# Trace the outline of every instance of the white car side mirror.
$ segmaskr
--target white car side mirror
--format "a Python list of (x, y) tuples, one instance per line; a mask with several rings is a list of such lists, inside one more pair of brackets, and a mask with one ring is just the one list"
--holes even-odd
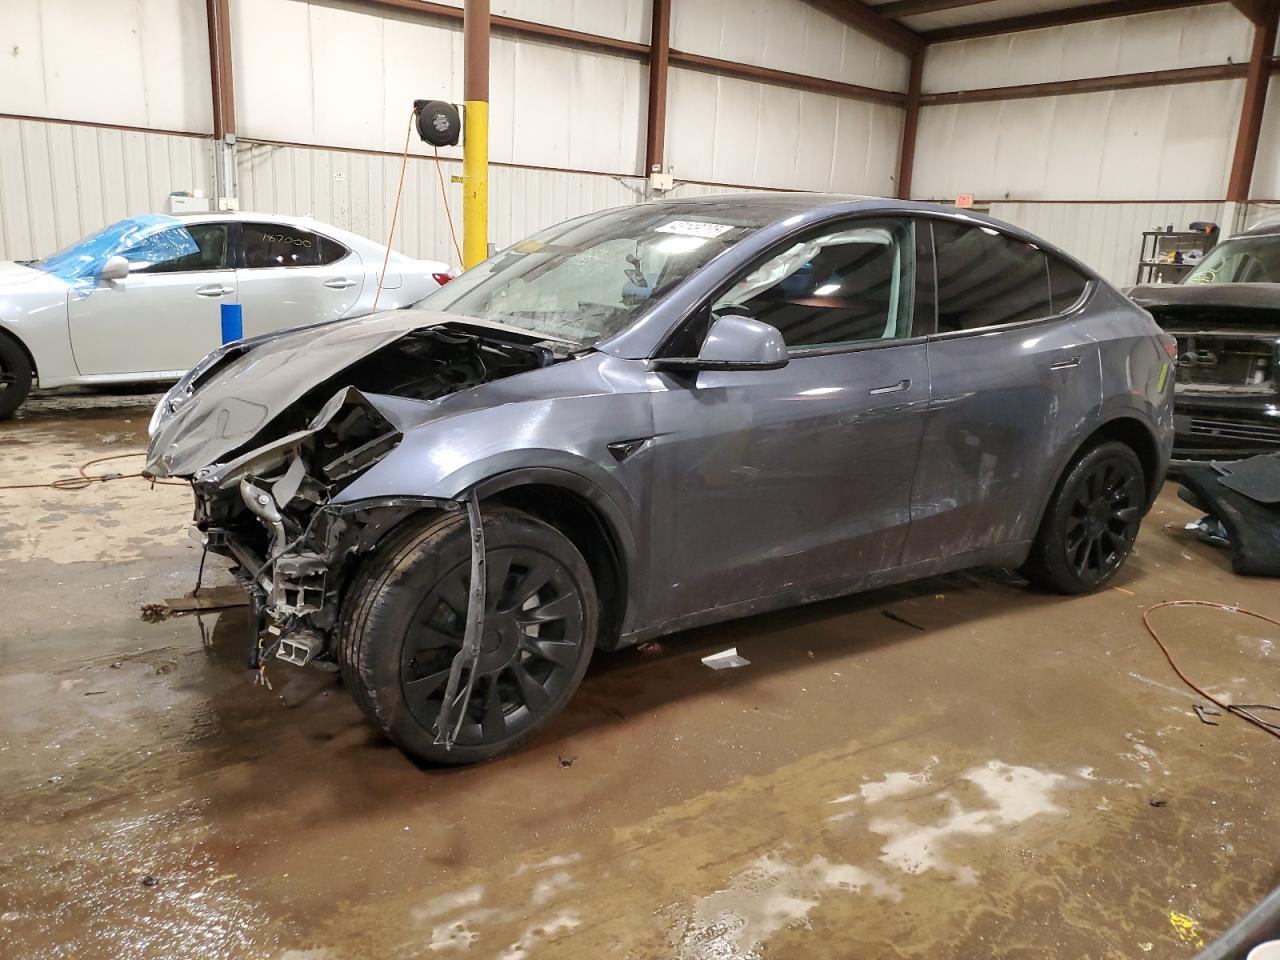
[(128, 276), (130, 269), (129, 263), (124, 257), (116, 255), (108, 258), (103, 267), (99, 277), (100, 281), (111, 281), (123, 279)]

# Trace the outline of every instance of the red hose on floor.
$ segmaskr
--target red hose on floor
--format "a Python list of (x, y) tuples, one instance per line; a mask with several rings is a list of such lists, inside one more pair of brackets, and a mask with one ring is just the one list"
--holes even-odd
[(1149, 618), (1151, 613), (1162, 608), (1177, 606), (1201, 606), (1245, 615), (1279, 627), (1280, 621), (1250, 610), (1217, 602), (1197, 600), (1175, 600), (1158, 603), (1143, 611), (1143, 625), (1158, 645), (1177, 676), (1192, 690), (1225, 712), (1234, 714), (1275, 737), (1280, 738), (1280, 727), (1252, 714), (1245, 708), (1276, 710), (1280, 708), (1262, 704), (1226, 704), (1208, 693), (1191, 680), (1179, 667), (1151, 624)]

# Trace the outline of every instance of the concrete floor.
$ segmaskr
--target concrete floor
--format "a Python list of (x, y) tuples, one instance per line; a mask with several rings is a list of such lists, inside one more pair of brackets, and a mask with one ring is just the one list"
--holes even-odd
[[(271, 691), (250, 685), (244, 668), (245, 618), (223, 614), (204, 648), (195, 619), (142, 624), (138, 605), (190, 589), (198, 553), (185, 535), (188, 493), (125, 479), (78, 492), (0, 490), (0, 956), (16, 958), (493, 958), (1085, 958), (1189, 956), (1280, 880), (1280, 833), (1272, 828), (1280, 743), (1231, 716), (1206, 726), (1141, 625), (1141, 610), (1160, 599), (1195, 598), (1234, 602), (1280, 617), (1276, 583), (1233, 577), (1226, 556), (1163, 527), (1193, 516), (1167, 487), (1114, 589), (1073, 600), (1038, 595), (1002, 574), (952, 576), (671, 637), (656, 649), (600, 657), (565, 716), (519, 755), (467, 770), (419, 769), (368, 728), (332, 674), (274, 665)], [(150, 399), (113, 396), (38, 401), (0, 430), (0, 484), (54, 479), (95, 457), (143, 449)], [(1275, 636), (1253, 621), (1207, 610), (1160, 612), (1161, 632), (1192, 677), (1239, 700), (1277, 702)], [(735, 644), (750, 666), (713, 673), (698, 658)], [(139, 459), (94, 468), (136, 471)]]

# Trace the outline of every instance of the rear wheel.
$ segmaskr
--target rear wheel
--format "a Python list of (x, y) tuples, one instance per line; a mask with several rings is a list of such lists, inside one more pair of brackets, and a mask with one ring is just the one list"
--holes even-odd
[(0, 334), (0, 419), (11, 417), (28, 395), (32, 384), (33, 372), (26, 354), (20, 345), (8, 336)]
[[(484, 512), (487, 569), (485, 625), (471, 698), (452, 712), (462, 711), (463, 723), (451, 751), (437, 743), (437, 725), (451, 664), (463, 641), (470, 576), (470, 545), (466, 515), (446, 514), (412, 526), (387, 542), (370, 559), (347, 593), (339, 626), (339, 657), (344, 679), (368, 718), (407, 753), (427, 761), (456, 764), (477, 762), (511, 751), (531, 737), (564, 707), (582, 679), (594, 647), (598, 604), (589, 568), (577, 548), (555, 528), (520, 511), (500, 507)], [(467, 672), (464, 668), (460, 690), (466, 687)]]
[(1048, 507), (1031, 554), (1020, 572), (1036, 586), (1064, 594), (1081, 594), (1095, 589), (1112, 578), (1132, 549), (1145, 508), (1145, 481), (1142, 466), (1133, 450), (1123, 443), (1112, 441), (1096, 445), (1077, 458), (1058, 487)]

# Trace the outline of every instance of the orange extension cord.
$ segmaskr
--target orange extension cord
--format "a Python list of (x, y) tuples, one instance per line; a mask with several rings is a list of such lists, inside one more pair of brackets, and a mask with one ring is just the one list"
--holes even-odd
[(1169, 651), (1152, 626), (1149, 619), (1151, 613), (1164, 607), (1191, 606), (1206, 607), (1244, 615), (1280, 627), (1280, 621), (1243, 608), (1210, 601), (1194, 600), (1174, 600), (1158, 603), (1143, 611), (1143, 625), (1160, 648), (1173, 670), (1186, 686), (1225, 712), (1234, 714), (1275, 737), (1280, 738), (1280, 725), (1271, 723), (1251, 713), (1250, 709), (1280, 710), (1276, 707), (1263, 704), (1229, 704), (1219, 700), (1194, 683), (1178, 666)]
[[(418, 109), (416, 105), (410, 112), (402, 155), (402, 161), (397, 190), (382, 267), (371, 312), (376, 312), (385, 277), (396, 229), (409, 156), (409, 145)], [(439, 157), (438, 148), (435, 152), (435, 164), (440, 184), (443, 203), (450, 230), (451, 239), (461, 265), (462, 256), (453, 222)]]
[(112, 474), (92, 475), (86, 472), (89, 467), (99, 463), (121, 459), (146, 456), (144, 451), (112, 455), (93, 459), (86, 462), (78, 468), (78, 476), (60, 478), (50, 482), (20, 484), (0, 485), (0, 490), (41, 489), (70, 490), (82, 490), (94, 484), (124, 479), (142, 478), (152, 484), (188, 486), (187, 481), (177, 480), (167, 480), (152, 478), (141, 472), (122, 474)]

